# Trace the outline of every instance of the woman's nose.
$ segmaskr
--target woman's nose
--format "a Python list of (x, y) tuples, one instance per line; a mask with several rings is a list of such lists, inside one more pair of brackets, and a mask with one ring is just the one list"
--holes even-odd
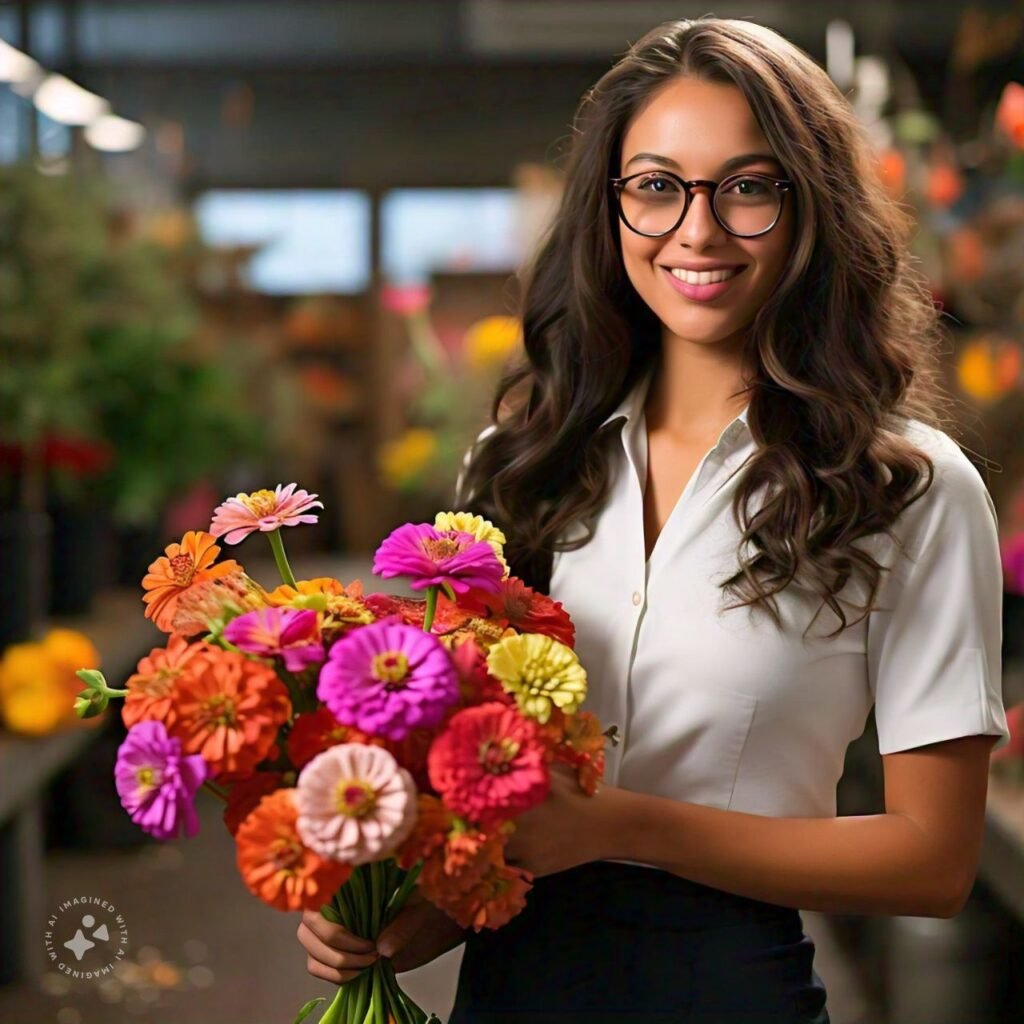
[(718, 240), (726, 234), (715, 218), (713, 211), (713, 190), (708, 186), (696, 186), (691, 190), (689, 204), (682, 221), (675, 233), (675, 237), (692, 245), (702, 243), (710, 239)]

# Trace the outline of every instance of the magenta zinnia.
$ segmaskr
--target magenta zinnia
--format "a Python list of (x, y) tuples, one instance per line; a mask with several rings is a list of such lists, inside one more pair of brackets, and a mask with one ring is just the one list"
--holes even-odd
[(448, 708), (459, 699), (458, 677), (447, 650), (436, 636), (392, 619), (385, 619), (350, 632), (334, 644), (320, 673), (317, 695), (339, 722), (393, 741), (401, 741), (413, 729), (419, 727), (431, 728), (440, 724)]
[(500, 703), (492, 702), (464, 709), (453, 716), (446, 729), (433, 743), (428, 756), (428, 769), (431, 784), (455, 813), (486, 828), (512, 818), (543, 801), (548, 796), (550, 781), (540, 729), (533, 720), (525, 718), (515, 709)]
[(297, 831), (304, 845), (321, 856), (345, 863), (357, 865), (380, 859), (400, 845), (412, 831), (417, 815), (417, 792), (411, 775), (401, 767), (389, 752), (380, 747), (358, 744), (339, 744), (318, 755), (301, 772), (293, 795), (298, 810)]
[(457, 530), (439, 530), (429, 524), (414, 524), (408, 523), (394, 530), (376, 550), (372, 572), (385, 578), (400, 576), (410, 577), (409, 586), (415, 590), (448, 584), (456, 592), (463, 593), (474, 587), (496, 593), (500, 588), (504, 570), (491, 545), (475, 538), (472, 534)]
[(133, 726), (119, 749), (115, 769), (116, 787), (122, 803), (134, 822), (147, 832), (162, 840), (175, 839), (183, 827), (187, 836), (195, 836), (200, 825), (194, 806), (194, 795), (207, 776), (209, 769), (201, 755), (182, 756), (180, 739), (169, 737), (163, 722), (146, 719)]
[(316, 500), (317, 495), (308, 493), (304, 490), (295, 491), (296, 483), (285, 486), (279, 484), (274, 491), (261, 490), (248, 494), (242, 493), (228, 499), (216, 508), (209, 532), (215, 538), (223, 536), (226, 544), (238, 544), (254, 531), (273, 532), (284, 526), (294, 526), (303, 523), (317, 523), (317, 515), (307, 514), (314, 507), (324, 508), (323, 504)]
[(225, 627), (223, 634), (226, 639), (245, 653), (263, 656), (282, 656), (288, 672), (299, 672), (310, 665), (322, 662), (325, 655), (315, 611), (273, 607), (266, 607), (249, 612), (234, 619)]

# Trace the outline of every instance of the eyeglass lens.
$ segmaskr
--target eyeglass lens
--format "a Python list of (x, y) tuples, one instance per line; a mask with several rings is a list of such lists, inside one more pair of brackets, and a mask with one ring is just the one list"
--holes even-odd
[[(634, 177), (620, 191), (620, 201), (623, 215), (629, 226), (644, 234), (657, 234), (671, 231), (680, 219), (687, 200), (685, 190), (672, 178), (656, 173)], [(772, 183), (756, 177), (736, 177), (720, 184), (714, 195), (714, 209), (730, 231), (743, 235), (752, 235), (766, 230), (777, 220), (781, 207), (781, 193)]]

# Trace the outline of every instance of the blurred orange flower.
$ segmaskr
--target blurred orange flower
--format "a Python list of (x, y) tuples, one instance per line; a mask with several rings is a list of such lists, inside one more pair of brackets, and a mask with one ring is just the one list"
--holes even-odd
[(172, 632), (174, 616), (179, 598), (195, 584), (241, 571), (243, 567), (231, 560), (214, 565), (220, 549), (212, 535), (203, 531), (187, 531), (180, 543), (172, 543), (165, 548), (165, 554), (153, 562), (142, 582), (144, 590), (143, 600), (147, 605), (145, 616), (153, 620), (158, 628), (168, 633)]
[(292, 798), (293, 789), (283, 788), (266, 795), (240, 825), (236, 834), (237, 865), (248, 889), (267, 904), (281, 910), (318, 909), (330, 901), (337, 889), (347, 881), (353, 870), (351, 865), (321, 858), (303, 845), (298, 835), (296, 827), (298, 812)]
[(169, 731), (181, 739), (184, 754), (200, 753), (210, 766), (212, 777), (250, 772), (269, 754), (276, 741), (278, 728), (291, 717), (291, 703), (288, 690), (270, 667), (239, 654), (210, 647), (193, 660), (187, 672), (178, 679), (175, 687), (178, 717)]
[(182, 635), (171, 635), (166, 648), (155, 648), (139, 661), (136, 672), (130, 676), (125, 685), (128, 692), (122, 707), (122, 719), (128, 728), (143, 720), (161, 720), (169, 730), (176, 717), (173, 694), (174, 682), (183, 675), (190, 660), (198, 653), (206, 649), (206, 645), (200, 643), (190, 644)]
[(1020, 149), (1024, 149), (1024, 85), (1012, 81), (1007, 83), (1003, 91), (995, 113), (995, 122), (1009, 139), (1014, 146)]

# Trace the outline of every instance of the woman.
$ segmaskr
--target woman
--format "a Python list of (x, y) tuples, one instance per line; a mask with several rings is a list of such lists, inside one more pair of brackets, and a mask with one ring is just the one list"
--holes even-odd
[[(403, 971), (467, 941), (451, 1024), (509, 1021), (827, 1022), (826, 996), (798, 910), (950, 917), (962, 907), (974, 880), (982, 835), (989, 752), (1008, 738), (1000, 690), (1000, 573), (994, 507), (976, 470), (940, 426), (936, 351), (942, 339), (933, 302), (905, 247), (913, 221), (885, 195), (869, 145), (844, 97), (808, 56), (766, 27), (707, 17), (661, 25), (638, 42), (585, 96), (577, 114), (562, 206), (526, 280), (522, 310), (526, 359), (500, 386), (489, 426), (467, 460), (456, 505), (484, 515), (507, 532), (506, 554), (519, 575), (564, 603), (577, 625), (577, 650), (589, 674), (588, 707), (622, 736), (594, 799), (557, 772), (549, 799), (520, 818), (507, 857), (537, 876), (525, 910), (500, 931), (464, 934), (423, 901), (411, 906), (377, 945)], [(873, 704), (885, 771), (885, 814), (836, 817), (835, 790), (849, 742), (860, 735)], [(344, 983), (378, 952), (309, 913), (299, 931), (314, 975)]]

